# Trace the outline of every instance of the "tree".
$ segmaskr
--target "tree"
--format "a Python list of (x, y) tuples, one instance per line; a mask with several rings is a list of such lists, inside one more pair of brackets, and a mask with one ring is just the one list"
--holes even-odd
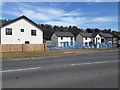
[(97, 28), (95, 28), (95, 33), (99, 33), (101, 31)]
[(86, 30), (87, 33), (92, 33), (92, 29), (88, 28)]

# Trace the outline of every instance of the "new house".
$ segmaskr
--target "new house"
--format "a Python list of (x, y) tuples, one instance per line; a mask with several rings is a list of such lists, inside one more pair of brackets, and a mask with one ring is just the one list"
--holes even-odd
[(116, 47), (118, 43), (119, 45), (120, 43), (120, 35), (116, 33), (113, 35), (113, 43)]
[(51, 42), (56, 43), (57, 46), (60, 47), (64, 47), (73, 46), (75, 41), (73, 40), (75, 39), (73, 34), (70, 32), (61, 32), (55, 31), (57, 32), (54, 32), (51, 38)]
[(41, 28), (35, 23), (31, 20), (25, 16), (24, 15), (22, 16), (17, 18), (9, 22), (2, 25), (2, 27), (0, 27), (0, 44), (43, 44), (43, 32)]
[(83, 44), (83, 47), (87, 48), (91, 48), (90, 47), (92, 44), (92, 33), (79, 33), (76, 37), (76, 42), (79, 42)]
[(99, 34), (101, 38), (101, 43), (111, 43), (112, 45), (113, 35), (109, 33), (99, 33)]
[(89, 48), (93, 47), (97, 48), (104, 47), (112, 47), (112, 43), (113, 35), (112, 35), (109, 33), (79, 33), (76, 38), (76, 42), (82, 42), (83, 43), (83, 47), (85, 48)]

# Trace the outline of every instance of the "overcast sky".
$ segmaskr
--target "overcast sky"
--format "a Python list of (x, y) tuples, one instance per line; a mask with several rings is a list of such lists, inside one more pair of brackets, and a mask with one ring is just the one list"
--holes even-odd
[[(118, 20), (118, 3), (116, 2), (26, 2), (28, 3), (22, 2), (4, 2), (2, 5), (2, 18), (5, 19), (13, 19), (18, 17), (22, 15), (24, 15), (31, 19), (34, 21), (34, 22), (43, 24), (42, 23), (46, 24), (67, 26), (71, 25), (73, 26), (77, 26), (81, 28), (93, 28), (108, 29), (110, 28), (114, 30), (118, 30), (118, 24), (117, 26)], [(99, 1), (101, 0), (97, 0), (95, 1)], [(92, 0), (87, 0), (90, 1)]]

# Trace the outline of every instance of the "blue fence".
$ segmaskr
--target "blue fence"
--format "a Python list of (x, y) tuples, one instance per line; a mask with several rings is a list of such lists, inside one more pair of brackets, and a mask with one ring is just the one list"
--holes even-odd
[(82, 49), (83, 47), (83, 43), (79, 42), (48, 42), (47, 44), (48, 50), (53, 50), (58, 49), (56, 50), (63, 49)]
[(112, 48), (113, 47), (112, 43), (100, 43), (102, 44), (99, 43), (94, 45), (96, 49), (97, 48)]
[(90, 44), (86, 45), (84, 43), (80, 42), (48, 42), (47, 45), (48, 50), (56, 50), (69, 49), (77, 49), (90, 48), (112, 48), (112, 43), (103, 43), (99, 44), (101, 43), (94, 44), (88, 45)]

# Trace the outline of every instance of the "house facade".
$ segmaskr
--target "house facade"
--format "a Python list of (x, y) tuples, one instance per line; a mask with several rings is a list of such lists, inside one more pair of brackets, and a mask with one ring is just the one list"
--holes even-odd
[(116, 33), (113, 35), (113, 46), (116, 47), (120, 47), (120, 35)]
[(92, 33), (79, 33), (76, 37), (76, 42), (83, 44), (83, 47), (86, 48), (90, 48), (90, 47), (92, 43)]
[(112, 35), (109, 33), (79, 33), (76, 38), (76, 42), (82, 42), (83, 44), (83, 48), (99, 48), (108, 47), (112, 47), (112, 45), (113, 35)]
[(22, 16), (18, 18), (11, 21), (10, 22), (3, 25), (2, 26), (0, 29), (0, 36), (1, 36), (0, 40), (0, 44), (43, 44), (43, 32), (41, 28), (35, 23), (31, 20), (25, 16)]
[(55, 44), (59, 47), (66, 47), (73, 46), (75, 41), (73, 40), (75, 40), (74, 35), (70, 32), (54, 32), (51, 38), (51, 42), (53, 43), (57, 43)]

